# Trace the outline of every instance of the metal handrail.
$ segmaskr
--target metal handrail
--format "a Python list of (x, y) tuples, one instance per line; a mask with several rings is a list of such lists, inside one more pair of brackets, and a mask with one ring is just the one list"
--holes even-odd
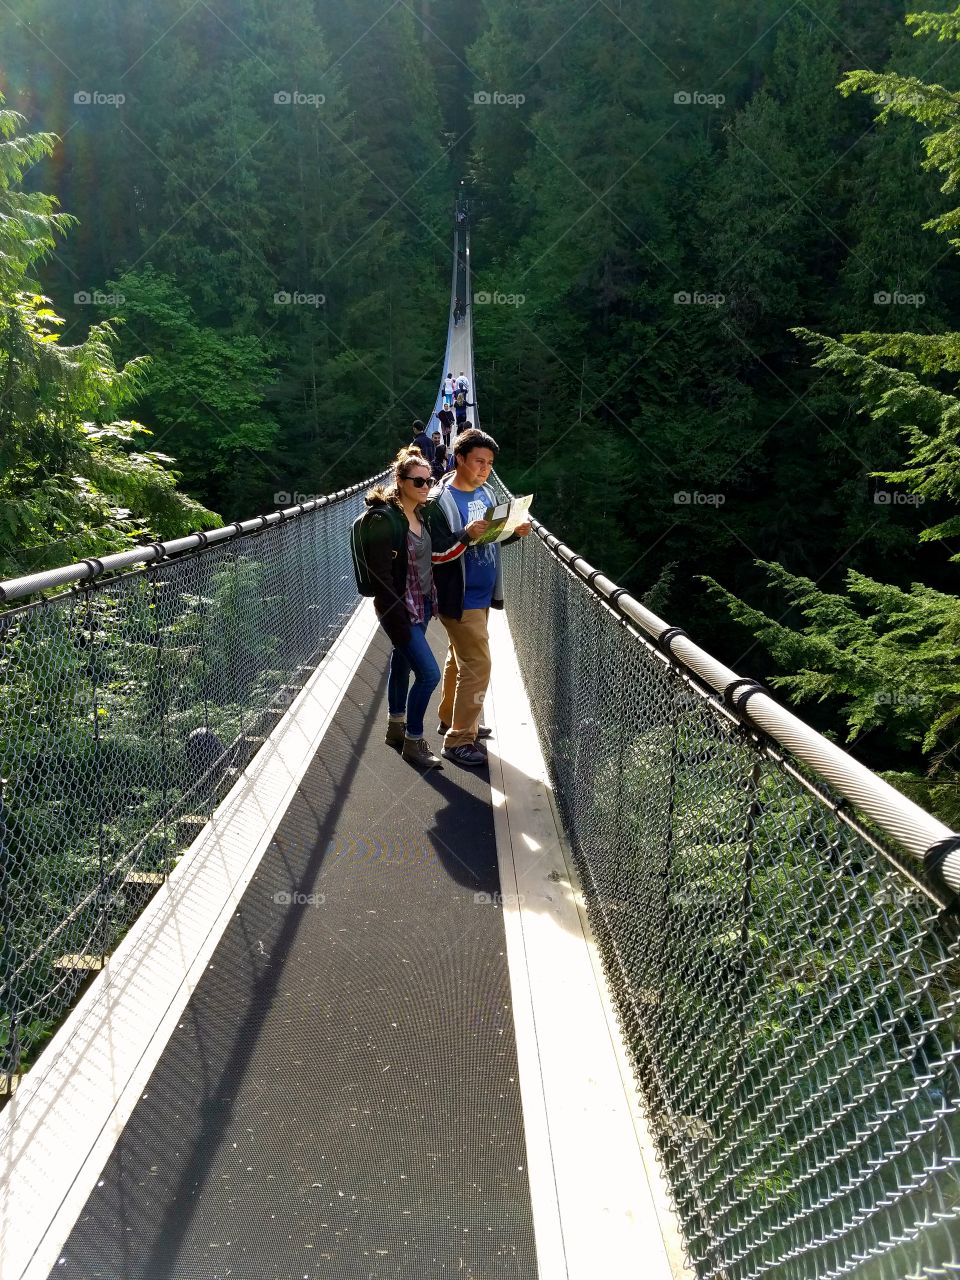
[(681, 628), (671, 626), (555, 536), (540, 521), (532, 520), (533, 531), (554, 557), (567, 566), (592, 592), (650, 639), (671, 665), (710, 688), (740, 720), (790, 753), (885, 835), (922, 862), (925, 874), (936, 884), (943, 884), (952, 895), (960, 894), (960, 836), (778, 702), (755, 680), (741, 676), (696, 644)]
[(355, 494), (380, 480), (385, 473), (381, 473), (347, 488), (289, 507), (203, 532), (197, 532), (176, 539), (146, 544), (127, 551), (100, 557), (90, 557), (76, 563), (0, 582), (0, 604), (6, 604), (36, 593), (97, 579), (107, 574), (124, 570), (137, 565), (146, 565), (264, 530)]

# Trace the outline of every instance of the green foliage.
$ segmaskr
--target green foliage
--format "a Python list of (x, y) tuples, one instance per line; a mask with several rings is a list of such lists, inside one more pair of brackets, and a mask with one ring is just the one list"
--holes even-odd
[[(59, 954), (112, 951), (144, 903), (126, 881), (128, 871), (165, 872), (196, 832), (196, 816), (210, 813), (257, 748), (260, 717), (292, 676), (291, 666), (303, 657), (277, 594), (271, 594), (265, 562), (245, 554), (241, 542), (224, 559), (178, 560), (156, 572), (123, 577), (79, 598), (56, 600), (8, 618), (0, 629), (0, 777), (4, 778), (3, 811), (4, 878), (0, 882), (0, 982), (20, 969), (14, 995), (43, 1014), (19, 1029), (19, 1059), (28, 1061), (50, 1033), (74, 993), (54, 965)], [(221, 747), (218, 757), (198, 763), (190, 754), (190, 733), (201, 728)], [(8, 1066), (10, 1014), (15, 1004), (7, 987), (0, 1016), (0, 1072)]]
[[(252, 507), (257, 484), (269, 476), (269, 461), (276, 451), (279, 429), (275, 417), (264, 408), (264, 398), (277, 377), (264, 342), (253, 335), (231, 334), (199, 323), (187, 294), (171, 279), (148, 266), (139, 272), (129, 272), (108, 284), (111, 295), (124, 299), (116, 306), (126, 346), (151, 352), (139, 399), (143, 411), (176, 459), (191, 490), (214, 494), (220, 504), (244, 498)], [(264, 459), (246, 494), (237, 485), (237, 476), (250, 473), (250, 463)]]
[[(674, 593), (664, 601), (665, 615), (737, 658), (739, 639), (690, 585), (698, 572), (720, 574), (739, 590), (763, 589), (754, 559), (779, 559), (816, 578), (848, 567), (909, 582), (917, 552), (908, 511), (877, 511), (865, 475), (900, 462), (896, 432), (853, 416), (848, 399), (804, 358), (796, 328), (880, 329), (900, 323), (906, 307), (879, 308), (877, 293), (922, 292), (927, 323), (944, 325), (955, 311), (954, 268), (919, 224), (943, 212), (943, 199), (929, 174), (910, 186), (901, 176), (920, 148), (905, 120), (877, 131), (868, 105), (838, 97), (835, 86), (857, 52), (876, 65), (909, 65), (914, 46), (897, 32), (897, 5), (822, 1), (790, 11), (771, 3), (666, 6), (642, 0), (598, 8), (573, 27), (561, 2), (528, 7), (490, 0), (488, 25), (469, 52), (476, 84), (527, 95), (517, 109), (476, 105), (474, 168), (480, 219), (473, 240), (477, 288), (524, 295), (522, 305), (474, 310), (486, 423), (500, 440), (507, 474), (528, 472), (539, 516), (641, 595), (674, 563)], [(723, 94), (716, 106), (676, 102), (677, 91)], [(945, 77), (960, 70), (952, 50), (939, 66)], [(716, 305), (676, 302), (685, 295), (714, 296)], [(716, 496), (712, 503), (682, 502), (683, 494)], [(611, 461), (596, 465), (595, 441)]]
[[(437, 343), (443, 332), (450, 218), (450, 185), (426, 31), (409, 7), (378, 0), (342, 5), (296, 0), (274, 8), (254, 0), (228, 0), (216, 10), (172, 0), (142, 0), (84, 11), (49, 0), (30, 0), (29, 32), (0, 9), (0, 34), (13, 85), (47, 84), (39, 112), (65, 138), (55, 175), (82, 224), (47, 272), (46, 292), (71, 294), (112, 281), (121, 294), (123, 353), (148, 352), (153, 359), (136, 411), (177, 458), (190, 491), (231, 519), (274, 507), (277, 491), (324, 492), (380, 469), (402, 423), (424, 416), (435, 394)], [(124, 90), (125, 102), (115, 109), (74, 105), (74, 74), (89, 84)], [(70, 75), (55, 55), (61, 44), (70, 48)], [(76, 310), (67, 319), (81, 325), (90, 313)]]
[(117, 416), (142, 392), (147, 362), (140, 356), (118, 366), (115, 360), (116, 331), (108, 322), (93, 325), (83, 342), (67, 346), (58, 332), (64, 322), (28, 277), (32, 266), (55, 246), (55, 234), (67, 226), (48, 196), (24, 194), (16, 189), (26, 166), (51, 150), (53, 141), (44, 135), (14, 136), (20, 121), (12, 112), (0, 112), (0, 129), (6, 140), (0, 147), (0, 359), (0, 576), (9, 577), (127, 547), (141, 535), (168, 537), (217, 523), (214, 514), (178, 490), (168, 455), (141, 448), (147, 429)]
[[(945, 822), (960, 822), (960, 771), (957, 766), (957, 749), (960, 745), (960, 599), (915, 582), (908, 591), (850, 572), (846, 578), (847, 595), (823, 592), (812, 580), (791, 574), (778, 564), (764, 564), (770, 582), (804, 620), (803, 629), (773, 619), (745, 603), (711, 579), (706, 580), (713, 596), (764, 643), (782, 673), (771, 677), (771, 683), (798, 701), (834, 699), (848, 727), (847, 741), (853, 742), (879, 728), (887, 741), (905, 751), (921, 752), (929, 763), (926, 783), (916, 780), (910, 790), (935, 807)], [(891, 775), (891, 781), (901, 782), (903, 770)]]
[[(960, 335), (953, 333), (938, 335), (906, 333), (888, 335), (869, 333), (846, 335), (843, 342), (799, 329), (798, 334), (821, 353), (814, 364), (851, 381), (859, 392), (858, 401), (873, 422), (897, 428), (910, 450), (905, 464), (875, 473), (887, 481), (908, 487), (908, 498), (960, 503), (960, 469), (956, 466), (960, 453), (960, 399), (931, 383), (924, 383), (918, 375), (885, 361), (916, 367), (926, 377), (960, 372)], [(937, 541), (960, 533), (960, 515), (953, 515), (920, 531), (920, 541)], [(960, 551), (950, 558), (960, 560)]]
[[(778, 1270), (796, 1246), (798, 1220), (808, 1243), (819, 1234), (818, 1204), (831, 1203), (857, 1179), (857, 1206), (876, 1206), (866, 1238), (885, 1240), (876, 1227), (891, 1191), (904, 1184), (902, 1165), (909, 1133), (934, 1127), (943, 1097), (943, 1046), (953, 1034), (954, 955), (931, 927), (930, 904), (777, 763), (756, 752), (735, 727), (665, 677), (662, 685), (628, 667), (596, 677), (619, 695), (625, 714), (591, 723), (591, 741), (579, 758), (555, 741), (556, 794), (570, 806), (573, 849), (589, 866), (587, 906), (616, 991), (651, 1125), (683, 1222), (689, 1254), (704, 1272), (735, 1250), (745, 1270), (760, 1261)], [(541, 678), (540, 691), (560, 698), (563, 675)], [(810, 1272), (812, 1243), (798, 1275)]]
[(45, 156), (52, 154), (57, 139), (50, 133), (17, 135), (24, 118), (18, 113), (0, 107), (0, 289), (4, 294), (23, 288), (28, 270), (54, 250), (56, 233), (65, 231), (73, 221), (68, 215), (55, 212), (57, 203), (52, 196), (25, 192), (19, 188), (25, 172)]
[[(65, 138), (48, 185), (69, 197), (81, 225), (45, 267), (34, 294), (64, 297), (101, 284), (123, 298), (91, 332), (132, 376), (116, 419), (142, 418), (156, 433), (139, 452), (169, 475), (169, 452), (190, 494), (234, 519), (273, 506), (275, 492), (321, 492), (380, 468), (432, 394), (445, 306), (450, 194), (463, 175), (473, 202), (475, 287), (523, 295), (520, 306), (474, 309), (483, 422), (500, 439), (502, 472), (514, 488), (536, 492), (537, 514), (595, 563), (736, 664), (743, 632), (693, 586), (704, 573), (751, 601), (769, 588), (757, 564), (777, 562), (835, 592), (848, 570), (911, 594), (914, 580), (948, 593), (956, 492), (954, 388), (957, 266), (923, 225), (949, 230), (960, 60), (950, 15), (916, 14), (905, 29), (899, 0), (815, 0), (790, 10), (773, 0), (600, 4), (572, 25), (566, 0), (521, 6), (509, 0), (407, 7), (371, 0), (345, 5), (293, 0), (279, 11), (251, 0), (228, 0), (218, 12), (164, 0), (82, 10), (50, 0), (22, 0), (23, 25), (0, 13), (11, 91), (25, 105), (32, 83), (48, 88), (31, 118)], [(96, 500), (104, 548), (160, 520), (91, 471), (83, 495), (63, 476), (88, 474), (74, 464), (10, 500), (6, 526), (46, 523), (56, 541), (31, 552), (32, 564), (76, 556), (72, 506)], [(63, 42), (85, 83), (126, 91), (123, 108), (95, 111), (72, 104), (75, 85), (54, 52)], [(925, 502), (906, 506), (873, 502), (878, 476)], [(475, 101), (478, 89), (524, 95), (517, 109)], [(924, 294), (923, 310), (875, 301), (880, 293)], [(63, 306), (65, 339), (91, 312)], [(323, 98), (323, 105), (274, 101), (291, 89)], [(684, 103), (681, 90), (723, 95), (713, 106)], [(323, 296), (317, 305), (277, 304), (281, 293)], [(935, 86), (928, 83), (930, 36), (940, 36)], [(718, 296), (715, 307), (674, 301), (698, 293)], [(138, 445), (115, 437), (111, 444), (128, 457)]]
[[(760, 561), (772, 585), (805, 621), (802, 630), (769, 617), (708, 577), (710, 591), (763, 642), (783, 673), (771, 679), (797, 699), (835, 699), (852, 743), (882, 727), (888, 741), (909, 755), (921, 754), (927, 764), (923, 779), (901, 768), (889, 772), (890, 779), (952, 824), (960, 823), (960, 659), (960, 598), (915, 581), (908, 587), (883, 583), (850, 568), (846, 575), (847, 596), (826, 592), (809, 578), (797, 576), (778, 564)], [(919, 541), (940, 544), (960, 532), (960, 399), (956, 394), (960, 344), (956, 332), (846, 333), (841, 341), (800, 327), (793, 331), (818, 354), (814, 366), (852, 386), (852, 405), (888, 437), (900, 435), (908, 456), (872, 474), (906, 490), (878, 490), (873, 497), (889, 504), (898, 497), (916, 508), (927, 502), (940, 503), (947, 514), (918, 530)], [(954, 195), (960, 185), (960, 100), (954, 92), (914, 75), (853, 71), (840, 84), (842, 95), (873, 94), (881, 125), (904, 117), (923, 126), (924, 167), (941, 173), (943, 194)], [(960, 40), (960, 10), (954, 15), (916, 14), (907, 19), (919, 35), (937, 34), (941, 41)], [(949, 236), (960, 224), (960, 209), (927, 220), (924, 226)]]
[[(848, 96), (854, 93), (872, 94), (881, 109), (877, 117), (881, 124), (899, 116), (914, 120), (930, 131), (922, 140), (925, 153), (924, 168), (942, 173), (944, 180), (941, 189), (946, 196), (954, 196), (960, 183), (960, 100), (954, 92), (939, 84), (928, 84), (918, 77), (860, 71), (848, 74), (840, 85), (841, 92)], [(956, 231), (960, 225), (960, 208), (955, 208), (929, 220), (925, 226), (942, 233)], [(951, 245), (960, 246), (960, 239), (950, 239)]]

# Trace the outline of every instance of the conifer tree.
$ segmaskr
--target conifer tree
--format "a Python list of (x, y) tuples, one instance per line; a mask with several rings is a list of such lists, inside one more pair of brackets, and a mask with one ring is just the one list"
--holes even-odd
[(71, 346), (61, 341), (59, 331), (63, 323), (33, 277), (34, 270), (53, 249), (71, 221), (48, 195), (20, 189), (25, 172), (42, 157), (52, 152), (57, 140), (48, 134), (21, 134), (22, 116), (0, 107), (0, 577), (8, 577), (126, 547), (139, 535), (171, 537), (217, 523), (214, 514), (178, 490), (170, 456), (144, 448), (146, 428), (117, 416), (137, 397), (147, 368), (142, 356), (118, 366), (114, 357), (116, 332), (108, 322), (93, 325), (84, 340)]
[[(914, 581), (908, 591), (851, 571), (846, 578), (849, 597), (832, 594), (776, 564), (765, 564), (770, 580), (804, 619), (802, 627), (784, 626), (708, 579), (712, 591), (763, 641), (785, 674), (772, 678), (798, 698), (837, 699), (851, 741), (879, 726), (905, 750), (923, 753), (927, 768), (922, 778), (908, 768), (891, 772), (890, 778), (955, 824), (960, 818), (960, 597)], [(884, 508), (899, 504), (929, 512), (918, 539), (944, 547), (953, 563), (960, 561), (960, 393), (960, 340), (955, 332), (846, 333), (841, 340), (800, 328), (797, 333), (816, 353), (815, 366), (853, 386), (852, 404), (872, 423), (899, 433), (906, 455), (900, 463), (873, 473), (884, 485), (874, 491), (874, 501)], [(840, 87), (843, 94), (871, 94), (883, 125), (903, 117), (923, 125), (924, 167), (941, 175), (943, 194), (953, 196), (960, 185), (960, 103), (955, 92), (911, 73), (857, 71), (846, 74)], [(913, 14), (906, 19), (918, 35), (936, 35), (940, 41), (960, 41), (960, 10), (955, 14)], [(925, 227), (947, 237), (953, 249), (960, 248), (960, 207), (928, 217)]]

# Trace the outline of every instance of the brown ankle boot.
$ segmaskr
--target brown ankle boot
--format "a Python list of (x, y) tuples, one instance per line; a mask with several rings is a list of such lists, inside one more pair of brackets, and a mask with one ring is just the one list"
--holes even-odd
[(425, 770), (436, 767), (442, 767), (440, 759), (433, 754), (425, 738), (417, 738), (405, 737), (402, 750), (403, 759), (417, 767)]

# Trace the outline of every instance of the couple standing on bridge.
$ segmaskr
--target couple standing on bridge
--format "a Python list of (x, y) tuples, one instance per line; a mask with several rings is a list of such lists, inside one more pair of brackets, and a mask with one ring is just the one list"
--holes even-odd
[(447, 633), (449, 644), (443, 675), (438, 732), (444, 735), (441, 756), (464, 766), (482, 766), (487, 760), (482, 740), (491, 733), (481, 722), (482, 703), (488, 686), (491, 666), (488, 632), (489, 608), (503, 608), (501, 548), (530, 533), (531, 524), (522, 524), (502, 543), (477, 543), (490, 526), (484, 515), (498, 500), (487, 483), (499, 448), (494, 438), (473, 427), (458, 436), (454, 448), (455, 469), (434, 486), (430, 464), (416, 446), (402, 448), (393, 463), (392, 483), (374, 488), (366, 497), (367, 511), (357, 523), (355, 555), (364, 563), (380, 624), (394, 645), (389, 662), (387, 743), (402, 748), (403, 759), (425, 770), (441, 764), (424, 737), (424, 718), (429, 701), (442, 676), (425, 634), (431, 617), (438, 616)]

